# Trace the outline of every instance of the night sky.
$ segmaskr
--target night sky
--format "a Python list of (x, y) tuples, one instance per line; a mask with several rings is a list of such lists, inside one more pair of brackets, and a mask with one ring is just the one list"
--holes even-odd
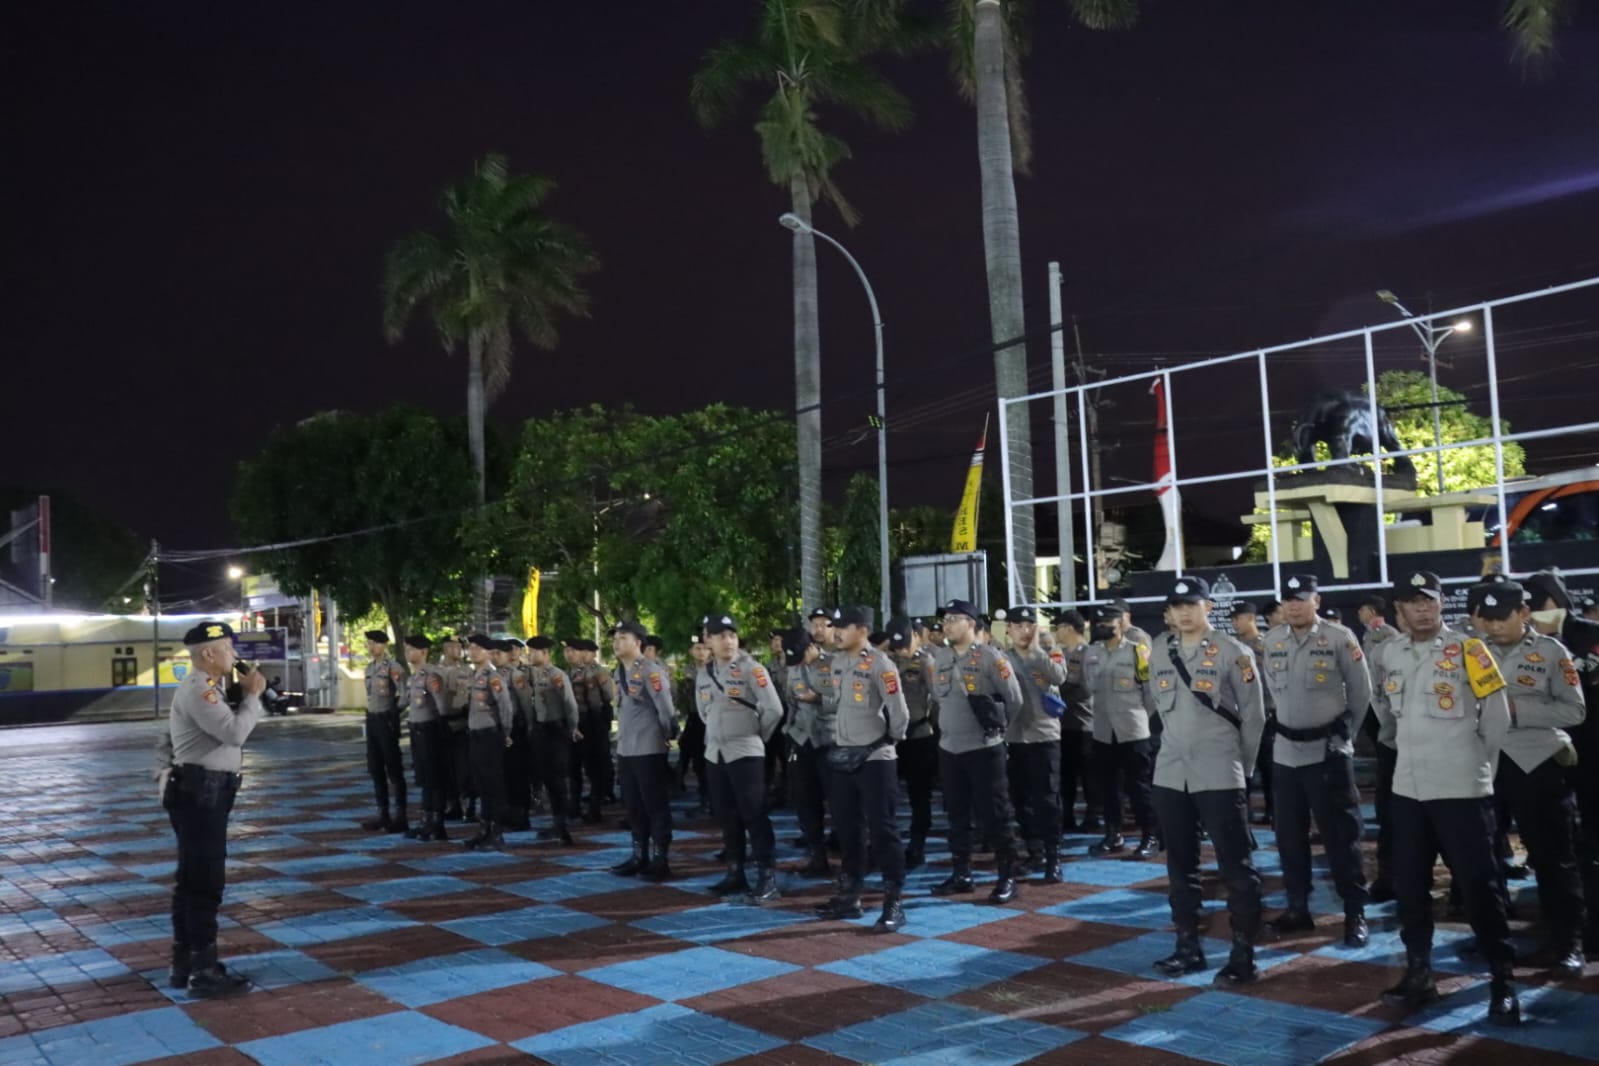
[[(379, 329), (382, 256), (396, 236), (437, 223), (438, 192), (490, 149), (559, 183), (548, 211), (587, 233), (605, 266), (592, 280), (593, 319), (566, 325), (558, 352), (521, 349), (510, 390), (491, 412), (503, 424), (590, 401), (665, 412), (717, 401), (786, 409), (793, 405), (790, 240), (776, 222), (787, 195), (766, 181), (749, 113), (711, 134), (698, 128), (686, 103), (690, 74), (708, 46), (753, 29), (753, 1), (154, 5), (51, 3), (10, 7), (3, 19), (6, 235), (5, 481), (65, 489), (174, 548), (235, 544), (224, 509), (234, 467), (273, 427), (324, 409), (374, 410), (399, 401), (454, 415), (464, 404), (464, 360), (444, 356), (426, 325), (392, 348)], [(1496, 2), (1153, 2), (1138, 30), (1113, 36), (1077, 29), (1047, 0), (1037, 10), (1025, 72), (1035, 127), (1034, 172), (1018, 182), (1034, 372), (1048, 382), (1046, 262), (1061, 261), (1091, 363), (1130, 372), (1387, 319), (1371, 290), (1392, 287), (1414, 308), (1445, 307), (1599, 273), (1599, 13), (1586, 3), (1546, 78), (1529, 81), (1511, 61)], [(846, 242), (875, 282), (887, 326), (893, 500), (954, 506), (967, 454), (992, 400), (973, 112), (953, 91), (941, 53), (884, 65), (918, 110), (909, 133), (886, 135), (828, 116), (855, 153), (835, 176), (864, 219), (852, 232), (824, 207), (816, 224)], [(849, 435), (871, 407), (871, 324), (857, 281), (832, 249), (820, 248), (826, 436)], [(1528, 396), (1591, 411), (1599, 375), (1555, 364), (1599, 356), (1599, 293), (1565, 305), (1521, 357)], [(1258, 423), (1232, 432), (1231, 406), (1257, 403), (1248, 382), (1239, 400), (1223, 388), (1174, 390), (1184, 473), (1259, 453)], [(1105, 415), (1112, 471), (1146, 478), (1148, 412), (1135, 398)], [(1274, 409), (1299, 406), (1290, 392), (1361, 380), (1355, 363), (1301, 359)], [(829, 495), (875, 459), (871, 440), (826, 451)], [(1469, 387), (1482, 365), (1462, 358), (1443, 380)], [(1565, 451), (1542, 449), (1546, 467), (1573, 465)], [(1409, 347), (1392, 364), (1419, 368)]]

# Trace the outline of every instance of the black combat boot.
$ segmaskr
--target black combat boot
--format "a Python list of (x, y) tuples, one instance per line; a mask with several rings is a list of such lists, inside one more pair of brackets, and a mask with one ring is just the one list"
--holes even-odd
[(1438, 999), (1438, 994), (1432, 973), (1430, 951), (1407, 951), (1407, 964), (1405, 972), (1398, 984), (1382, 992), (1380, 998), (1385, 1005), (1393, 1007), (1403, 1007), (1413, 1011)]
[(1217, 987), (1236, 987), (1255, 982), (1258, 977), (1258, 970), (1255, 964), (1253, 941), (1250, 936), (1234, 931), (1231, 952), (1227, 963), (1218, 972), (1213, 980), (1213, 985)]
[(750, 890), (743, 863), (735, 862), (727, 865), (724, 877), (709, 888), (709, 892), (714, 895), (723, 896), (734, 894), (747, 894)]
[(407, 826), (404, 830), (404, 836), (409, 839), (421, 841), (429, 839), (434, 815), (430, 812), (424, 811), (420, 820), (414, 825)]
[(478, 802), (476, 797), (470, 797), (467, 802), (463, 820), (468, 821), (477, 821), (477, 814)]
[(403, 799), (394, 805), (392, 818), (384, 831), (391, 834), (404, 834), (411, 837), (408, 821), (408, 815), (406, 803)]
[(1043, 875), (1041, 879), (1043, 884), (1058, 884), (1062, 882), (1063, 876), (1060, 864), (1058, 846), (1046, 845)]
[(1017, 882), (1014, 874), (1016, 863), (1015, 858), (1008, 858), (1000, 861), (998, 868), (998, 878), (987, 899), (992, 903), (1006, 905), (1017, 898)]
[(764, 904), (777, 901), (780, 897), (775, 868), (770, 862), (757, 866), (757, 878), (754, 886), (749, 892), (748, 901), (753, 904)]
[(647, 840), (642, 842), (635, 840), (632, 845), (631, 857), (618, 864), (610, 867), (609, 872), (618, 876), (635, 876), (643, 870), (649, 861), (649, 844)]
[(1359, 906), (1346, 907), (1344, 924), (1343, 943), (1346, 947), (1359, 948), (1367, 946), (1369, 939), (1369, 932), (1363, 908)]
[(843, 920), (859, 918), (863, 916), (860, 898), (860, 882), (845, 874), (840, 877), (836, 893), (827, 901), (816, 908), (816, 914), (823, 919)]
[(1155, 838), (1147, 832), (1143, 832), (1139, 843), (1132, 853), (1134, 859), (1142, 860), (1151, 858), (1159, 851), (1159, 845)]
[(925, 863), (925, 837), (912, 837), (905, 853), (905, 867), (907, 871), (917, 869)]
[(1520, 1026), (1521, 1016), (1519, 1002), (1512, 984), (1512, 967), (1509, 961), (1494, 964), (1491, 970), (1489, 1009), (1488, 1021), (1494, 1024), (1504, 1026)]
[(187, 988), (190, 995), (197, 998), (213, 998), (229, 996), (246, 990), (249, 985), (248, 979), (230, 972), (217, 958), (215, 943), (193, 952), (190, 961), (190, 973)]
[(1274, 933), (1281, 934), (1308, 931), (1312, 931), (1315, 927), (1314, 919), (1308, 909), (1308, 900), (1301, 898), (1290, 898), (1286, 910), (1269, 921), (1268, 925)]
[(1102, 819), (1098, 813), (1088, 812), (1080, 826), (1080, 831), (1085, 834), (1104, 831), (1104, 824)]
[(477, 850), (488, 851), (504, 851), (505, 844), (502, 824), (495, 821), (486, 822), (486, 837), (478, 846)]
[(175, 989), (186, 989), (191, 971), (191, 953), (189, 947), (182, 942), (174, 941), (172, 945), (171, 962), (169, 977), (169, 987)]
[(1102, 840), (1091, 845), (1088, 850), (1088, 855), (1097, 857), (1118, 852), (1125, 848), (1125, 841), (1122, 835), (1116, 832), (1107, 832)]
[(1556, 960), (1551, 968), (1556, 976), (1566, 978), (1577, 978), (1583, 975), (1585, 963), (1584, 951), (1581, 937), (1574, 932), (1556, 933), (1554, 941)]
[(376, 816), (365, 820), (360, 823), (360, 828), (365, 831), (372, 832), (388, 832), (391, 823), (386, 803), (378, 805), (378, 812)]
[(883, 907), (880, 917), (874, 925), (872, 932), (880, 934), (898, 932), (906, 924), (906, 915), (901, 902), (902, 886), (897, 883), (884, 881)]
[(654, 855), (650, 859), (641, 873), (642, 878), (657, 883), (667, 880), (672, 876), (669, 861), (669, 843), (662, 843), (656, 846)]
[(449, 838), (445, 824), (445, 816), (441, 813), (435, 812), (429, 816), (429, 820), (424, 832), (420, 839), (429, 842), (448, 842)]
[(1199, 972), (1205, 969), (1207, 965), (1201, 946), (1200, 938), (1196, 929), (1178, 929), (1174, 954), (1154, 962), (1156, 971), (1169, 976), (1175, 976)]
[(970, 857), (963, 856), (955, 858), (952, 872), (946, 879), (931, 889), (931, 893), (936, 896), (972, 893), (975, 888), (970, 866)]
[(462, 846), (467, 850), (477, 850), (489, 836), (488, 821), (478, 821), (478, 831), (465, 841)]

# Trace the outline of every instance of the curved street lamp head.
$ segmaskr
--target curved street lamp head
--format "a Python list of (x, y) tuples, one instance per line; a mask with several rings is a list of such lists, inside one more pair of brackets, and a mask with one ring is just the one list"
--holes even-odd
[(1452, 324), (1452, 329), (1457, 332), (1466, 333), (1471, 332), (1473, 328), (1472, 320), (1463, 318), (1458, 320)]
[(779, 217), (779, 224), (792, 231), (799, 233), (806, 233), (811, 232), (811, 227), (803, 220), (791, 212), (786, 212)]

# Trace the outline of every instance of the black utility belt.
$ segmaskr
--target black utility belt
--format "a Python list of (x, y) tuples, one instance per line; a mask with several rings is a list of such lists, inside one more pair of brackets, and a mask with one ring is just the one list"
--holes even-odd
[(1350, 716), (1347, 712), (1330, 722), (1320, 726), (1302, 729), (1286, 726), (1279, 720), (1275, 723), (1274, 730), (1277, 735), (1296, 742), (1309, 742), (1329, 739), (1334, 736), (1348, 741), (1350, 734)]
[(505, 733), (502, 726), (486, 726), (484, 727), (475, 727), (470, 730), (471, 734), (475, 736), (481, 734), (486, 735), (492, 733), (501, 736)]
[(397, 707), (386, 711), (377, 711), (367, 710), (366, 714), (368, 718), (377, 717), (398, 717), (401, 709)]
[(187, 786), (200, 787), (211, 785), (236, 788), (242, 781), (243, 772), (236, 772), (211, 769), (195, 764), (179, 764), (173, 767), (173, 776)]

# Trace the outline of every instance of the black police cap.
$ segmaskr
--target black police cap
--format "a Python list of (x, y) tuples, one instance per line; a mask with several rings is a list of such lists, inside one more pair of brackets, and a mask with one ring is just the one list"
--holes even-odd
[(206, 643), (211, 641), (231, 638), (235, 633), (228, 623), (217, 621), (206, 621), (189, 629), (184, 635), (183, 642), (185, 646), (193, 646)]
[(1318, 578), (1312, 574), (1297, 574), (1289, 577), (1284, 583), (1283, 600), (1307, 600), (1318, 593)]
[(1171, 605), (1199, 603), (1210, 599), (1210, 587), (1205, 578), (1190, 576), (1177, 579), (1172, 585), (1172, 589), (1167, 598), (1167, 603)]
[(611, 630), (613, 635), (621, 633), (630, 633), (642, 641), (649, 635), (641, 623), (634, 620), (624, 620), (617, 623)]
[(850, 626), (860, 626), (870, 630), (873, 623), (872, 612), (870, 608), (859, 605), (852, 605), (839, 608), (833, 613), (833, 625), (838, 628)]

